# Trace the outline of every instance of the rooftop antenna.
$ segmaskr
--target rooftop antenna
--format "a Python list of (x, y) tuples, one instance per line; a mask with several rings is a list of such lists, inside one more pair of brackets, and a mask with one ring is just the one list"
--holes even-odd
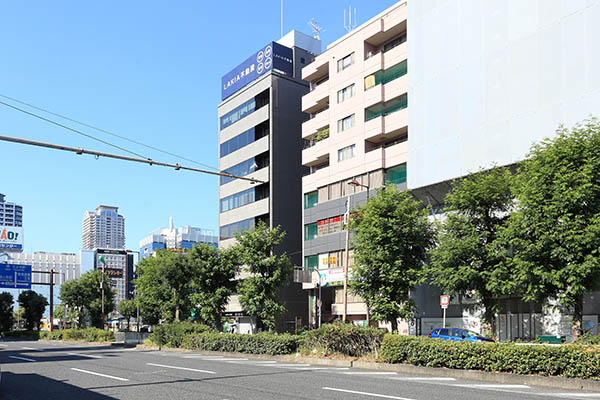
[(320, 40), (320, 33), (325, 31), (325, 29), (321, 27), (317, 21), (313, 18), (308, 22), (308, 24), (312, 29), (313, 38)]
[(352, 21), (352, 9), (351, 4), (348, 9), (348, 23), (346, 26), (346, 11), (344, 8), (344, 28), (345, 28), (347, 32), (349, 32), (357, 26), (356, 19), (356, 8), (354, 8), (354, 24)]

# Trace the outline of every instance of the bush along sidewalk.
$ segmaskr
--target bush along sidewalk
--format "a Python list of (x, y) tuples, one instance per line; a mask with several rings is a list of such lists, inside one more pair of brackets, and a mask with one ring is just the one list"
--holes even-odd
[(71, 329), (59, 330), (51, 332), (45, 331), (40, 332), (39, 339), (54, 340), (63, 340), (67, 341), (72, 340), (80, 340), (90, 342), (108, 342), (114, 340), (114, 335), (112, 331), (107, 331), (96, 328), (89, 328), (87, 329)]
[(321, 328), (313, 330), (307, 332), (305, 337), (301, 344), (301, 351), (326, 355), (339, 354), (352, 357), (369, 357), (378, 358), (378, 352), (384, 337), (384, 332), (375, 328), (365, 327), (361, 327), (351, 324), (336, 323), (332, 324), (325, 324)]
[(285, 334), (279, 334), (268, 332), (263, 332), (255, 334), (228, 334), (212, 332), (198, 334), (190, 334), (185, 336), (182, 345), (183, 348), (191, 350), (234, 352), (252, 354), (282, 355), (291, 354), (296, 352), (302, 339), (299, 335)]
[(600, 348), (593, 346), (574, 345), (552, 346), (520, 346), (512, 344), (495, 344), (446, 341), (439, 339), (393, 335), (385, 335), (380, 351), (381, 360), (388, 363), (403, 363), (428, 367), (443, 367), (455, 369), (462, 369), (479, 370), (489, 372), (506, 372), (510, 373), (600, 380)]

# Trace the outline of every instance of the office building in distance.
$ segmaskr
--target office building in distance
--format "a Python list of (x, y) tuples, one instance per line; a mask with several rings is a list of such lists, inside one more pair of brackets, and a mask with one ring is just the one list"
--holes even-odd
[(174, 227), (173, 218), (170, 216), (168, 228), (159, 228), (153, 231), (139, 242), (140, 259), (153, 255), (156, 251), (164, 249), (170, 249), (174, 251), (190, 249), (197, 244), (203, 243), (218, 247), (218, 237), (214, 235), (214, 231), (210, 230), (187, 226), (178, 227)]
[(23, 210), (22, 206), (12, 202), (5, 201), (5, 195), (0, 193), (0, 252), (14, 253), (23, 251)]

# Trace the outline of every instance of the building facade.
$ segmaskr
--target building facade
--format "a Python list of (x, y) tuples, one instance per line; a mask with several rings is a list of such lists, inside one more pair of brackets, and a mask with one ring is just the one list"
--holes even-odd
[[(57, 305), (61, 304), (60, 297), (60, 287), (65, 282), (79, 278), (81, 274), (81, 264), (80, 257), (73, 253), (58, 253), (44, 252), (43, 251), (32, 253), (11, 253), (6, 261), (13, 264), (32, 265), (32, 289), (43, 295), (49, 300), (50, 296), (50, 274), (37, 272), (36, 271), (48, 272), (55, 270), (54, 278), (53, 303)], [(11, 292), (16, 300), (20, 291), (17, 289), (5, 289)]]
[(81, 269), (83, 273), (95, 270), (104, 270), (105, 275), (107, 275), (110, 281), (110, 288), (114, 293), (114, 297), (115, 311), (120, 300), (129, 299), (134, 298), (134, 258), (133, 253), (119, 249), (98, 248), (91, 250), (82, 250), (81, 259)]
[(100, 205), (93, 211), (86, 211), (84, 214), (82, 236), (82, 250), (88, 250), (98, 248), (125, 249), (124, 217), (118, 213), (118, 207)]
[(5, 195), (0, 193), (0, 252), (7, 252), (14, 253), (23, 251), (23, 210), (22, 206), (12, 202), (5, 201)]
[(155, 230), (139, 242), (140, 250), (140, 258), (142, 259), (152, 255), (157, 251), (163, 249), (169, 249), (184, 250), (193, 248), (194, 245), (203, 243), (218, 247), (218, 238), (212, 230), (197, 228), (188, 226), (178, 227), (174, 227), (172, 216), (169, 221), (169, 228), (159, 228)]
[[(311, 92), (303, 97), (302, 109), (312, 117), (302, 125), (302, 136), (305, 141), (302, 159), (307, 175), (303, 177), (304, 266), (306, 271), (317, 269), (319, 273), (301, 274), (310, 303), (311, 323), (316, 324), (316, 282), (323, 283), (323, 321), (338, 319), (343, 312), (341, 283), (348, 258), (345, 233), (342, 229), (347, 210), (365, 202), (367, 187), (371, 190), (388, 183), (394, 183), (435, 210), (442, 208), (452, 180), (493, 165), (510, 166), (525, 158), (531, 145), (553, 135), (561, 123), (570, 126), (600, 111), (600, 55), (595, 49), (596, 38), (600, 36), (600, 0), (582, 2), (560, 1), (504, 1), (490, 2), (441, 0), (434, 2), (400, 1), (328, 46), (326, 51), (303, 69), (302, 77), (310, 82)], [(551, 305), (524, 303), (518, 297), (500, 300), (496, 335), (500, 340), (547, 334), (569, 336), (569, 315), (552, 309)], [(439, 304), (440, 289), (423, 285), (412, 294), (418, 307), (416, 319), (400, 325), (404, 333), (423, 334), (441, 325), (442, 313)], [(449, 325), (480, 331), (480, 313), (471, 311), (477, 300), (458, 293), (446, 311)], [(589, 293), (584, 302), (584, 329), (598, 334), (599, 293)], [(348, 296), (347, 317), (358, 323), (366, 319), (364, 305), (359, 298)], [(407, 66), (410, 53), (410, 74)]]
[[(300, 210), (301, 188), (301, 140), (300, 127), (306, 117), (301, 110), (301, 98), (308, 90), (308, 84), (301, 79), (301, 68), (310, 62), (320, 51), (320, 41), (293, 30), (277, 42), (269, 43), (248, 59), (224, 76), (222, 80), (222, 102), (218, 105), (219, 128), (219, 168), (221, 172), (257, 179), (258, 183), (227, 177), (220, 177), (219, 188), (219, 247), (230, 247), (235, 241), (234, 234), (251, 228), (259, 221), (264, 221), (270, 227), (280, 226), (287, 234), (278, 252), (287, 252), (295, 265), (301, 264), (301, 214)], [(281, 298), (287, 308), (287, 313), (278, 324), (278, 330), (290, 329), (306, 321), (306, 299), (299, 284), (291, 283), (281, 290)], [(238, 332), (254, 330), (252, 322), (239, 305), (237, 297), (233, 295), (226, 313), (237, 318)]]
[(350, 295), (345, 310), (343, 285), (345, 269), (348, 264), (352, 265), (352, 250), (348, 250), (347, 235), (343, 225), (349, 210), (364, 203), (369, 193), (391, 182), (406, 190), (406, 174), (408, 154), (408, 83), (407, 12), (406, 1), (395, 5), (334, 42), (310, 64), (303, 69), (302, 76), (310, 85), (310, 92), (302, 98), (302, 110), (311, 117), (302, 124), (303, 147), (302, 162), (305, 174), (302, 179), (303, 205), (303, 253), (305, 270), (316, 270), (304, 285), (309, 297), (311, 324), (316, 325), (317, 281), (322, 285), (322, 318), (324, 322), (340, 319), (345, 313), (348, 319), (357, 323), (366, 323), (366, 307), (360, 298)]

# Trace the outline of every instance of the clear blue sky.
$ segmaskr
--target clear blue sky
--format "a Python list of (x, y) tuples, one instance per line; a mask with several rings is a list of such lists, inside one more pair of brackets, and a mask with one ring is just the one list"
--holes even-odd
[[(215, 167), (217, 163), (217, 105), (220, 99), (220, 80), (223, 75), (268, 42), (280, 38), (280, 0), (170, 1), (85, 2), (60, 1), (4, 2), (0, 9), (0, 93)], [(100, 204), (117, 206), (125, 219), (127, 248), (137, 250), (140, 239), (153, 229), (168, 225), (168, 216), (173, 216), (176, 225), (189, 225), (218, 230), (218, 182), (214, 176), (137, 164), (15, 144), (0, 141), (0, 190), (8, 199), (24, 206), (24, 251), (78, 252), (81, 246), (82, 214)], [(323, 47), (344, 34), (343, 9), (356, 6), (359, 25), (389, 7), (395, 1), (284, 0), (284, 34), (292, 28), (310, 34), (308, 22), (313, 17), (326, 29), (322, 34)], [(117, 150), (0, 105), (0, 134), (109, 152)], [(196, 166), (187, 162), (69, 123), (73, 126), (153, 159)]]

